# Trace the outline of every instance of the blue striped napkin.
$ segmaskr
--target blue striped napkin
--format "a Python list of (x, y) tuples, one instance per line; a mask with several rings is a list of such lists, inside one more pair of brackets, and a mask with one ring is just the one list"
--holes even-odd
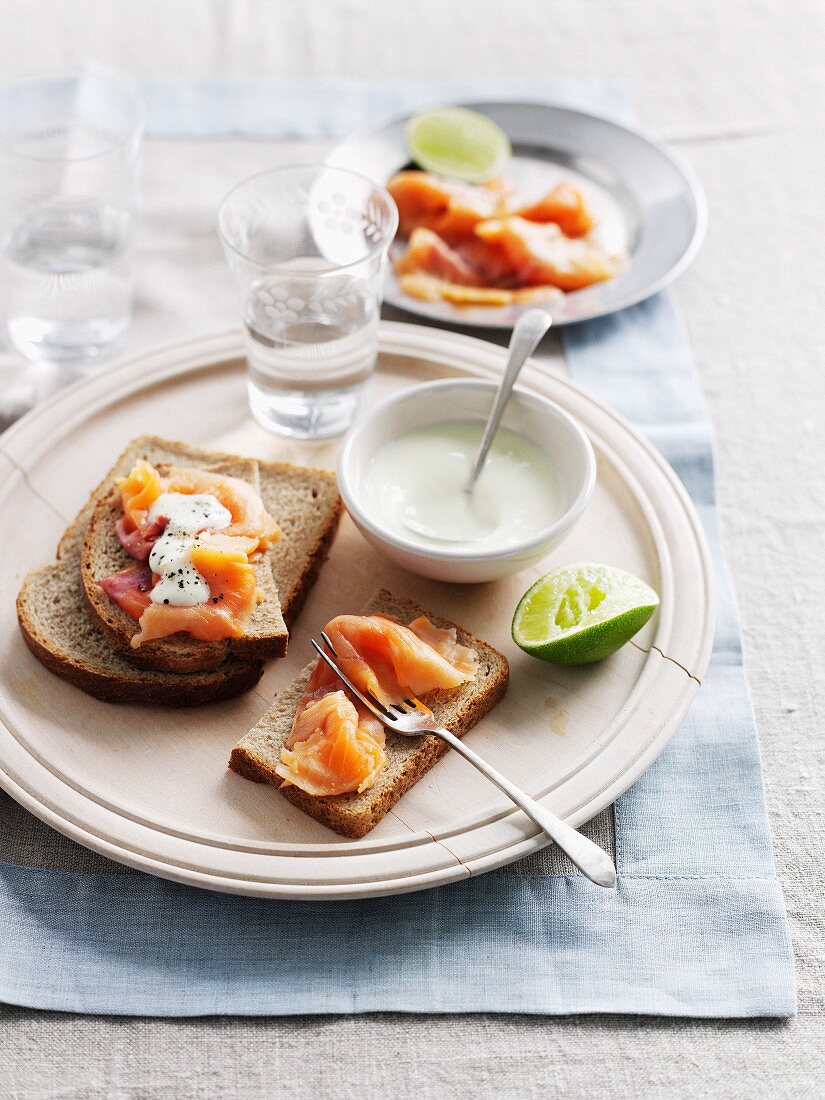
[[(564, 331), (570, 374), (632, 421), (662, 450), (690, 491), (705, 526), (716, 562), (718, 607), (717, 641), (707, 677), (688, 718), (664, 754), (615, 805), (618, 890), (610, 894), (573, 875), (494, 874), (414, 895), (337, 903), (277, 903), (213, 894), (140, 875), (61, 873), (0, 863), (0, 1001), (35, 1007), (97, 1013), (157, 1015), (341, 1013), (386, 1010), (418, 1012), (499, 1011), (541, 1013), (617, 1012), (689, 1016), (788, 1016), (795, 1012), (794, 969), (781, 892), (776, 879), (764, 803), (758, 741), (743, 669), (736, 601), (724, 567), (716, 524), (711, 436), (686, 337), (668, 293), (615, 316)], [(430, 103), (490, 98), (546, 100), (609, 115), (622, 113), (622, 94), (606, 86), (279, 88), (248, 85), (154, 85), (143, 86), (153, 136), (335, 138), (389, 113)]]

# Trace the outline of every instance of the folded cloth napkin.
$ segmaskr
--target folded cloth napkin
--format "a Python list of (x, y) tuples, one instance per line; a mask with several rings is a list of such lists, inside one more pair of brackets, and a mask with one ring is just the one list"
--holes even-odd
[[(0, 1000), (21, 1005), (97, 1013), (161, 1015), (309, 1013), (396, 1010), (420, 1012), (499, 1011), (541, 1013), (616, 1012), (690, 1016), (790, 1016), (795, 1010), (794, 970), (782, 898), (773, 865), (756, 731), (744, 675), (735, 598), (724, 567), (716, 525), (711, 434), (685, 334), (667, 292), (608, 319), (568, 328), (563, 336), (570, 375), (635, 423), (662, 450), (688, 488), (705, 525), (716, 564), (718, 623), (713, 659), (692, 711), (662, 756), (615, 805), (615, 854), (620, 878), (616, 893), (599, 890), (547, 852), (474, 880), (400, 897), (324, 904), (270, 902), (209, 893), (114, 868), (84, 870), (84, 852), (67, 845), (60, 870), (45, 869), (33, 845), (29, 866), (0, 863)], [(434, 102), (513, 98), (554, 101), (614, 116), (625, 112), (620, 92), (604, 87), (279, 88), (252, 85), (145, 85), (151, 135), (335, 138), (391, 112)], [(50, 833), (6, 800), (0, 806), (17, 838), (30, 819), (33, 837)], [(603, 843), (609, 819), (600, 814), (596, 834)]]

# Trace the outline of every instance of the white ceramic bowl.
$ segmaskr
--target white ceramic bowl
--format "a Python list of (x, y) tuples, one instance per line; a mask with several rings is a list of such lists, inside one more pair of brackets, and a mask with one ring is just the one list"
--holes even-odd
[(549, 400), (517, 387), (513, 392), (501, 423), (539, 446), (555, 461), (565, 493), (566, 509), (557, 521), (530, 539), (502, 550), (468, 550), (466, 546), (434, 548), (417, 541), (412, 531), (408, 537), (389, 531), (363, 507), (361, 489), (369, 462), (382, 445), (414, 429), (446, 421), (465, 420), (485, 421), (490, 410), (497, 383), (489, 380), (441, 380), (415, 387), (372, 408), (353, 425), (340, 450), (337, 470), (340, 490), (345, 504), (356, 526), (370, 543), (407, 570), (442, 581), (469, 583), (494, 580), (517, 572), (541, 560), (561, 541), (585, 510), (595, 482), (596, 468), (594, 452), (583, 430), (569, 414)]

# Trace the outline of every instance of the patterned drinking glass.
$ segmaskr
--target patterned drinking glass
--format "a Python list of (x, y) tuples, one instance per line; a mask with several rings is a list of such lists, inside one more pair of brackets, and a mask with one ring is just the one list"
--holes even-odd
[(265, 172), (238, 185), (224, 200), (218, 212), (218, 231), (239, 292), (248, 364), (248, 391), (251, 410), (257, 421), (272, 432), (304, 439), (318, 439), (340, 434), (349, 426), (376, 361), (379, 315), (386, 256), (399, 221), (395, 204), (383, 187), (355, 173), (323, 165), (287, 167)]

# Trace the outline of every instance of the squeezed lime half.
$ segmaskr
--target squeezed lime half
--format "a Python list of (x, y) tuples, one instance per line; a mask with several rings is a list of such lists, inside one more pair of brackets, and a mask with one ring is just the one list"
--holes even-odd
[(546, 661), (566, 665), (586, 664), (601, 660), (615, 652), (644, 626), (659, 606), (659, 597), (649, 585), (630, 573), (608, 565), (584, 562), (561, 567), (546, 574), (527, 590), (517, 606), (512, 623), (512, 636), (517, 645), (530, 655)]
[(406, 128), (406, 143), (412, 160), (423, 169), (444, 176), (474, 183), (483, 182), (498, 173), (511, 154), (510, 142), (503, 130), (495, 123), (485, 116), (463, 108), (446, 108), (419, 114), (411, 119)]

